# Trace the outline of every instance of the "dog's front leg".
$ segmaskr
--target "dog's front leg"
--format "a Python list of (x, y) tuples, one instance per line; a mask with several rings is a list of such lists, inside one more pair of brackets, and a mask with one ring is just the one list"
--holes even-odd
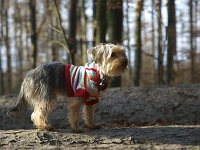
[(86, 127), (90, 129), (99, 129), (100, 127), (100, 125), (95, 125), (94, 122), (94, 113), (93, 106), (89, 105), (85, 105), (84, 108), (84, 118)]
[(80, 109), (82, 104), (82, 100), (79, 98), (70, 98), (68, 102), (69, 118), (69, 122), (72, 129), (72, 131), (78, 133), (83, 131), (80, 129), (79, 128), (80, 112)]

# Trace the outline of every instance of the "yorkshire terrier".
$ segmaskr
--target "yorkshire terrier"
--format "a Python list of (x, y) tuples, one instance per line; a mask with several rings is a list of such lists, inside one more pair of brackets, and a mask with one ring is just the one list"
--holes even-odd
[(74, 132), (80, 132), (79, 125), (80, 114), (81, 106), (84, 105), (84, 118), (86, 127), (90, 129), (96, 129), (100, 127), (94, 124), (94, 118), (93, 105), (97, 103), (101, 91), (104, 91), (108, 86), (110, 77), (121, 76), (127, 68), (128, 63), (128, 59), (125, 52), (124, 48), (122, 46), (109, 43), (107, 44), (100, 44), (92, 48), (87, 51), (92, 58), (93, 62), (92, 63), (88, 63), (84, 66), (76, 66), (69, 64), (65, 64), (57, 62), (48, 64), (44, 64), (37, 67), (29, 71), (26, 76), (22, 83), (20, 92), (18, 98), (18, 102), (16, 106), (8, 112), (8, 116), (12, 118), (16, 118), (23, 115), (23, 114), (27, 109), (27, 105), (31, 105), (34, 111), (31, 116), (31, 119), (36, 127), (43, 130), (52, 130), (53, 128), (48, 122), (48, 117), (51, 112), (56, 108), (57, 100), (57, 96), (61, 95), (68, 99), (69, 121), (71, 127)]

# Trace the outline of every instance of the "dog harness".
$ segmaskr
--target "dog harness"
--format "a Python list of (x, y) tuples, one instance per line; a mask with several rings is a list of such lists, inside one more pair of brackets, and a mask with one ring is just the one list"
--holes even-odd
[(101, 85), (101, 81), (100, 76), (97, 65), (94, 63), (88, 63), (84, 66), (75, 66), (70, 64), (66, 64), (65, 71), (66, 82), (67, 90), (68, 97), (80, 97), (82, 98), (85, 105), (93, 105), (97, 103), (98, 103), (98, 98), (100, 94), (100, 91), (102, 91), (106, 89), (108, 85), (109, 84)]

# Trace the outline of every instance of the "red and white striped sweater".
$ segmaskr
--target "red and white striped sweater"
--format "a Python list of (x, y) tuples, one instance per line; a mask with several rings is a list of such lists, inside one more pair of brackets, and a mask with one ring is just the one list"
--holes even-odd
[(66, 64), (65, 71), (66, 83), (67, 89), (67, 93), (69, 97), (82, 97), (85, 105), (93, 105), (97, 103), (98, 102), (98, 98), (100, 94), (100, 90), (101, 91), (106, 89), (108, 85), (100, 85), (101, 81), (100, 76), (97, 65), (94, 63), (88, 63), (84, 66), (75, 66), (70, 64)]

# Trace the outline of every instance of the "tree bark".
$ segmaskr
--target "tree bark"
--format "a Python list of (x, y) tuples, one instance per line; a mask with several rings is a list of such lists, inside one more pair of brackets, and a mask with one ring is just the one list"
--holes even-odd
[[(52, 61), (56, 61), (58, 60), (58, 56), (59, 52), (55, 44), (51, 44), (51, 49)], [(53, 15), (53, 11), (52, 11), (53, 9), (52, 7), (52, 10), (48, 10), (50, 11), (50, 17), (49, 15), (50, 19), (51, 25), (56, 26), (58, 26), (58, 22), (56, 17)], [(58, 33), (56, 32), (52, 29), (50, 29), (51, 41), (55, 40), (54, 39), (58, 40), (57, 37), (58, 37)], [(50, 5), (50, 1), (48, 0), (47, 2), (49, 3), (47, 4)], [(48, 5), (47, 8), (45, 9), (49, 9), (51, 8), (48, 8)], [(59, 8), (59, 4), (57, 4), (58, 6)]]
[(1, 34), (0, 39), (0, 95), (4, 94), (5, 90), (4, 92), (5, 89), (4, 88), (4, 78), (2, 64), (2, 53), (3, 39), (4, 34), (3, 33), (3, 15), (4, 17), (3, 12), (4, 6), (3, 8), (4, 4), (4, 0), (1, 0), (0, 5), (0, 23), (1, 21), (0, 26), (1, 24), (0, 29), (0, 36)]
[(159, 85), (162, 84), (164, 84), (164, 80), (163, 77), (164, 73), (163, 62), (163, 56), (162, 41), (162, 15), (161, 11), (162, 1), (158, 0), (157, 0), (157, 22), (158, 30), (157, 28), (158, 38), (157, 42), (158, 52), (158, 70), (157, 74), (158, 72), (157, 76), (158, 74), (157, 82)]
[(37, 64), (37, 55), (38, 51), (37, 44), (37, 33), (36, 29), (37, 31), (36, 15), (36, 1), (34, 0), (29, 0), (30, 14), (31, 31), (31, 64), (32, 68), (35, 68)]
[[(109, 42), (116, 44), (120, 44), (122, 43), (122, 39), (123, 23), (123, 5), (122, 0), (108, 0), (107, 6), (108, 14), (108, 28)], [(121, 86), (121, 77), (114, 77), (110, 84), (111, 87), (117, 87)]]
[(142, 45), (141, 41), (142, 43), (141, 34), (141, 16), (143, 8), (143, 5), (144, 1), (142, 0), (137, 0), (135, 14), (136, 12), (135, 21), (135, 32), (134, 30), (135, 34), (135, 66), (134, 83), (135, 86), (139, 86), (140, 84), (141, 69), (142, 57)]
[(21, 35), (23, 34), (22, 27), (23, 27), (22, 22), (20, 11), (20, 9), (18, 4), (16, 1), (15, 6), (15, 11), (14, 18), (15, 22), (14, 26), (15, 30), (15, 46), (17, 50), (17, 54), (16, 54), (18, 59), (17, 62), (18, 62), (16, 67), (17, 67), (18, 76), (16, 80), (17, 80), (17, 83), (21, 83), (23, 79), (23, 51), (22, 53), (23, 49), (23, 40)]
[(167, 4), (168, 14), (168, 20), (167, 35), (167, 39), (168, 43), (167, 48), (167, 75), (166, 73), (167, 80), (167, 84), (172, 84), (172, 83), (174, 79), (174, 71), (173, 67), (174, 63), (174, 57), (176, 54), (176, 15), (175, 4), (175, 0), (168, 0), (168, 6)]
[(190, 51), (191, 67), (191, 82), (194, 83), (195, 81), (195, 54), (196, 56), (195, 52), (196, 54), (194, 47), (194, 38), (193, 33), (194, 35), (193, 23), (194, 19), (193, 14), (193, 0), (189, 0), (189, 8), (190, 24)]
[(70, 47), (72, 53), (71, 60), (73, 61), (71, 61), (73, 65), (75, 63), (75, 59), (76, 47), (76, 12), (77, 4), (77, 0), (70, 0), (70, 4), (69, 17), (69, 41), (70, 45), (71, 49)]
[(96, 44), (103, 43), (107, 42), (106, 41), (106, 0), (97, 0), (96, 18), (97, 25), (96, 30)]
[(84, 65), (86, 63), (87, 59), (87, 40), (86, 33), (87, 23), (87, 19), (85, 13), (85, 0), (82, 0), (81, 13), (81, 31), (82, 47), (82, 64)]
[(6, 50), (7, 64), (6, 62), (7, 70), (6, 74), (7, 78), (6, 89), (6, 93), (10, 93), (12, 90), (13, 85), (12, 84), (12, 72), (11, 57), (10, 44), (9, 33), (9, 29), (8, 16), (9, 0), (5, 1), (7, 2), (4, 1), (6, 5), (5, 12), (5, 26), (6, 30), (5, 35), (6, 33), (5, 38)]

